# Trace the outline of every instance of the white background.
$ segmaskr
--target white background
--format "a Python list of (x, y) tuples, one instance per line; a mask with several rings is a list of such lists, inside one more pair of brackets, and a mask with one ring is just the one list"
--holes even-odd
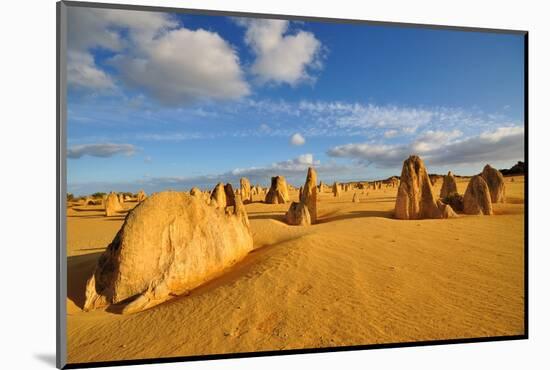
[[(56, 137), (55, 122), (55, 4), (54, 0), (20, 1), (3, 1), (1, 16), (1, 105), (0, 158), (1, 162), (0, 196), (0, 261), (0, 292), (1, 328), (0, 367), (10, 369), (53, 368), (55, 355), (55, 141)], [(496, 368), (504, 369), (549, 368), (550, 332), (549, 277), (550, 243), (547, 239), (549, 196), (548, 154), (550, 93), (549, 89), (550, 47), (548, 12), (543, 1), (468, 0), (456, 1), (426, 0), (378, 1), (374, 2), (341, 0), (336, 1), (272, 0), (265, 1), (243, 0), (140, 0), (126, 0), (135, 4), (270, 13), (497, 28), (521, 29), (530, 31), (529, 63), (530, 199), (529, 222), (530, 340), (378, 350), (198, 362), (181, 364), (147, 365), (132, 368), (176, 369), (184, 367), (188, 369), (239, 369), (321, 368), (393, 368), (400, 367), (429, 369)]]

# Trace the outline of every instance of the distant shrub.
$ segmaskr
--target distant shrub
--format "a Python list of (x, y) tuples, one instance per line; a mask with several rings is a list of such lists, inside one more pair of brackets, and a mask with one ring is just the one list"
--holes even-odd
[(67, 193), (66, 200), (69, 201), (73, 201), (74, 199), (74, 195), (71, 193)]
[(91, 195), (91, 197), (97, 199), (101, 199), (108, 194), (104, 193), (105, 192), (96, 192)]
[(462, 212), (464, 208), (464, 205), (463, 196), (457, 193), (450, 195), (443, 199), (442, 201), (450, 206), (456, 212)]

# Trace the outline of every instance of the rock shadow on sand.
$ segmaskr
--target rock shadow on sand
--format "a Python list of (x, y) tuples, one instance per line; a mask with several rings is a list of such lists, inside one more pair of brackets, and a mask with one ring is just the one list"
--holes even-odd
[(361, 218), (377, 217), (386, 218), (392, 218), (392, 211), (384, 211), (370, 210), (368, 211), (352, 211), (347, 213), (334, 215), (328, 215), (319, 217), (317, 223), (321, 224), (324, 223), (337, 221), (350, 219)]
[(248, 214), (248, 216), (249, 220), (262, 219), (271, 219), (277, 221), (279, 221), (285, 223), (285, 214), (283, 213), (262, 212), (252, 212)]
[(67, 259), (67, 298), (73, 302), (77, 306), (82, 310), (84, 306), (86, 286), (88, 280), (92, 275), (95, 269), (96, 263), (102, 252), (99, 252), (76, 256), (69, 256)]

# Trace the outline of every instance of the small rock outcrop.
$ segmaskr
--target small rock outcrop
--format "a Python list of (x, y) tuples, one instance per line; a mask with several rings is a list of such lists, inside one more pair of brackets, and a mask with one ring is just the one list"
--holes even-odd
[(147, 197), (146, 193), (142, 190), (140, 190), (137, 195), (137, 201), (140, 202), (144, 201)]
[(454, 176), (450, 170), (448, 174), (443, 177), (443, 183), (440, 192), (440, 198), (444, 199), (458, 193), (457, 188), (456, 180)]
[(218, 183), (211, 193), (211, 204), (218, 208), (220, 208), (224, 209), (227, 205), (227, 201), (225, 189), (223, 183)]
[(180, 192), (162, 192), (153, 195), (134, 208), (107, 249), (100, 257), (92, 277), (87, 281), (84, 307), (86, 311), (132, 299), (123, 309), (122, 313), (130, 313), (144, 310), (167, 300), (172, 296), (185, 293), (220, 274), (224, 269), (240, 260), (253, 249), (253, 242), (247, 216), (241, 201), (237, 198), (234, 212), (228, 214), (224, 211), (207, 205), (196, 197)]
[(318, 193), (320, 193), (327, 192), (329, 188), (328, 186), (321, 181), (320, 180), (318, 187)]
[(122, 210), (122, 207), (119, 201), (119, 199), (116, 193), (112, 192), (110, 193), (109, 193), (105, 200), (105, 216), (109, 217), (117, 215), (120, 210)]
[(469, 182), (463, 198), (464, 213), (472, 215), (492, 215), (493, 211), (492, 207), (491, 196), (487, 183), (481, 175), (478, 175), (471, 178)]
[(226, 206), (235, 206), (235, 198), (236, 196), (232, 186), (230, 183), (226, 183), (224, 187), (224, 190), (226, 198)]
[(94, 199), (93, 199), (89, 196), (88, 196), (84, 199), (83, 204), (84, 206), (88, 206), (95, 205), (95, 203)]
[(456, 215), (448, 205), (441, 206), (436, 200), (428, 173), (422, 160), (417, 155), (412, 155), (404, 162), (400, 179), (400, 184), (398, 189), (394, 215), (396, 218), (405, 220), (412, 219), (433, 219), (453, 217)]
[(332, 190), (334, 197), (339, 197), (340, 195), (340, 187), (338, 183), (336, 182), (334, 182), (332, 188)]
[(246, 177), (245, 179), (244, 177), (240, 179), (240, 183), (241, 197), (244, 204), (252, 202), (252, 197), (251, 186), (250, 182)]
[(494, 168), (487, 164), (483, 169), (481, 175), (487, 184), (491, 195), (491, 199), (492, 203), (501, 203), (505, 202), (505, 183), (504, 178), (500, 171)]
[(315, 170), (313, 167), (309, 167), (305, 183), (300, 193), (300, 202), (304, 203), (308, 209), (311, 220), (313, 224), (317, 222), (317, 190), (318, 190), (316, 185), (317, 181), (317, 175)]
[(271, 178), (271, 186), (265, 198), (265, 203), (272, 204), (283, 204), (289, 202), (289, 197), (287, 185), (285, 178), (282, 176), (276, 176)]
[(306, 226), (311, 225), (312, 222), (308, 208), (306, 204), (302, 202), (292, 202), (290, 207), (285, 216), (285, 221), (290, 225)]
[(352, 202), (356, 203), (360, 202), (359, 197), (357, 193), (354, 193), (354, 195), (352, 201)]

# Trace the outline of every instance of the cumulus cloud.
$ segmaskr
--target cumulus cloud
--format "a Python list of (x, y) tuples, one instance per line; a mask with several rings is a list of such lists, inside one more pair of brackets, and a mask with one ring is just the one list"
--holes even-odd
[(432, 165), (467, 164), (473, 164), (506, 160), (516, 160), (523, 157), (524, 149), (524, 128), (517, 126), (502, 127), (476, 135), (458, 139), (463, 134), (459, 131), (455, 130), (447, 132), (441, 131), (429, 131), (419, 136), (411, 143), (390, 145), (371, 143), (354, 143), (333, 147), (327, 151), (328, 156), (337, 157), (354, 158), (369, 164), (374, 164), (379, 167), (399, 167), (410, 154), (418, 154), (428, 163)]
[(292, 135), (290, 139), (290, 143), (294, 146), (300, 146), (304, 144), (305, 144), (305, 139), (300, 133), (296, 133)]
[(182, 28), (170, 32), (142, 46), (140, 55), (121, 55), (114, 58), (113, 63), (121, 73), (121, 77), (128, 85), (140, 87), (163, 103), (170, 105), (184, 104), (202, 99), (228, 99), (239, 98), (249, 93), (249, 88), (242, 75), (238, 56), (228, 43), (217, 34), (212, 32), (199, 29), (195, 31)]
[(108, 50), (119, 51), (130, 46), (130, 40), (124, 37), (124, 33), (136, 42), (146, 42), (165, 30), (176, 28), (178, 24), (176, 20), (166, 13), (109, 9), (99, 9), (76, 7), (68, 7), (68, 45), (71, 50), (85, 51), (91, 48), (102, 48)]
[[(233, 47), (215, 32), (199, 29), (193, 30), (183, 27), (168, 14), (100, 9), (76, 8), (69, 13), (69, 51), (80, 54), (80, 59), (69, 60), (69, 68), (76, 70), (84, 70), (89, 78), (85, 79), (75, 73), (69, 75), (69, 83), (73, 85), (86, 86), (92, 89), (106, 87), (106, 74), (96, 65), (90, 50), (97, 47), (112, 51), (115, 55), (107, 62), (116, 69), (122, 82), (128, 86), (140, 88), (161, 103), (167, 105), (185, 105), (200, 100), (215, 100), (234, 99), (246, 96), (250, 91), (241, 69), (239, 58)], [(93, 76), (99, 82), (89, 83)], [(86, 64), (75, 64), (85, 60)]]
[(120, 154), (124, 155), (129, 156), (133, 155), (136, 151), (135, 145), (129, 144), (101, 143), (95, 144), (89, 144), (77, 145), (67, 148), (67, 157), (73, 159), (77, 159), (82, 157), (86, 155), (96, 157), (105, 158)]
[(293, 85), (313, 80), (310, 70), (321, 68), (320, 52), (322, 44), (313, 33), (300, 30), (294, 33), (289, 33), (289, 22), (284, 20), (256, 19), (238, 19), (238, 23), (246, 27), (245, 41), (251, 48), (257, 57), (251, 67), (251, 72), (258, 77), (260, 82), (286, 83)]
[(113, 89), (115, 86), (114, 82), (110, 76), (102, 70), (97, 67), (91, 54), (90, 53), (73, 50), (67, 53), (67, 80), (70, 87), (85, 89)]
[(67, 76), (69, 86), (94, 90), (111, 89), (115, 86), (112, 78), (96, 64), (90, 49), (97, 48), (113, 51), (121, 51), (129, 46), (129, 41), (122, 36), (123, 30), (137, 41), (153, 37), (159, 32), (176, 26), (176, 22), (166, 15), (159, 13), (135, 11), (83, 8), (79, 7), (68, 7), (68, 43)]

